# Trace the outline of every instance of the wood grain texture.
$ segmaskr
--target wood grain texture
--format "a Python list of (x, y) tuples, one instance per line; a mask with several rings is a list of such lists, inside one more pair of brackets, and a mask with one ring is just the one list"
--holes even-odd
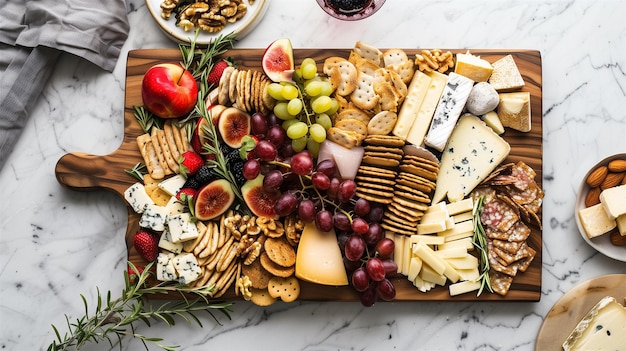
[[(97, 156), (80, 153), (71, 153), (64, 156), (58, 161), (56, 168), (56, 176), (60, 184), (78, 191), (105, 189), (112, 191), (122, 197), (125, 190), (136, 180), (125, 173), (123, 169), (130, 169), (141, 160), (136, 143), (136, 138), (142, 132), (133, 115), (133, 106), (142, 105), (140, 89), (144, 73), (154, 64), (164, 62), (180, 62), (180, 52), (175, 49), (143, 49), (129, 52), (127, 61), (124, 124), (125, 135), (120, 148), (111, 154), (104, 156)], [(511, 146), (511, 152), (506, 162), (524, 161), (537, 172), (536, 181), (542, 186), (542, 68), (540, 52), (532, 50), (470, 50), (491, 63), (508, 54), (512, 55), (526, 83), (522, 91), (527, 91), (531, 93), (532, 129), (528, 134), (508, 129), (503, 136)], [(427, 293), (421, 293), (403, 276), (392, 279), (397, 291), (396, 301), (468, 301), (482, 300), (497, 301), (540, 301), (541, 290), (542, 231), (538, 228), (532, 228), (532, 233), (527, 243), (537, 251), (537, 255), (526, 272), (519, 274), (515, 279), (507, 296), (503, 297), (496, 294), (483, 294), (478, 298), (472, 293), (450, 298), (447, 287), (439, 287)], [(306, 283), (302, 283), (301, 300), (312, 300), (355, 301), (359, 298), (350, 287), (329, 287)], [(246, 68), (261, 70), (260, 66), (263, 49), (233, 49), (224, 54), (239, 65)], [(312, 57), (319, 63), (329, 56), (339, 56), (348, 57), (350, 49), (297, 49), (293, 51), (297, 63), (306, 57)], [(126, 235), (126, 240), (129, 253), (129, 260), (138, 264), (144, 264), (132, 246), (132, 238), (138, 227), (138, 216), (129, 208), (129, 220)], [(405, 49), (411, 58), (420, 49)], [(456, 54), (467, 50), (450, 50)], [(236, 298), (233, 293), (224, 298)]]

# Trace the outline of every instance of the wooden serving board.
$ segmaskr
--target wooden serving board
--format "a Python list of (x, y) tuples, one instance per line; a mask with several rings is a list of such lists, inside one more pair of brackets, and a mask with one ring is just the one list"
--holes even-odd
[[(143, 133), (133, 115), (133, 106), (142, 105), (141, 86), (143, 75), (152, 65), (163, 62), (180, 62), (180, 51), (176, 49), (142, 49), (129, 52), (127, 62), (126, 90), (124, 106), (124, 138), (118, 150), (108, 155), (101, 156), (82, 153), (70, 153), (63, 156), (58, 162), (56, 168), (56, 177), (60, 184), (78, 191), (88, 191), (104, 189), (112, 191), (122, 197), (124, 191), (137, 180), (123, 171), (129, 169), (142, 160), (137, 147), (136, 138)], [(529, 133), (523, 133), (508, 129), (503, 136), (511, 146), (511, 152), (506, 162), (524, 161), (537, 172), (536, 181), (542, 186), (542, 68), (540, 51), (531, 50), (469, 50), (474, 54), (492, 62), (509, 54), (513, 56), (526, 84), (523, 90), (531, 93), (532, 129)], [(541, 290), (542, 231), (538, 228), (533, 228), (527, 243), (537, 251), (537, 255), (526, 272), (517, 275), (506, 297), (495, 294), (483, 293), (478, 299), (473, 292), (451, 298), (447, 287), (438, 287), (427, 293), (420, 293), (404, 276), (398, 275), (393, 281), (397, 292), (396, 301), (430, 300), (435, 301), (472, 301), (479, 300), (502, 301), (540, 301)], [(351, 287), (330, 287), (302, 282), (300, 300), (313, 300), (356, 301), (358, 297)], [(240, 66), (245, 68), (261, 70), (261, 59), (264, 49), (232, 49), (223, 56), (229, 57)], [(332, 56), (348, 57), (351, 49), (294, 49), (295, 62), (299, 62), (306, 57), (314, 58), (321, 66), (325, 58)], [(128, 224), (126, 234), (126, 240), (130, 261), (141, 265), (145, 264), (132, 246), (132, 239), (138, 228), (139, 217), (128, 205)], [(421, 49), (404, 49), (410, 58)], [(450, 50), (456, 54), (468, 50)], [(223, 298), (236, 298), (233, 293)]]

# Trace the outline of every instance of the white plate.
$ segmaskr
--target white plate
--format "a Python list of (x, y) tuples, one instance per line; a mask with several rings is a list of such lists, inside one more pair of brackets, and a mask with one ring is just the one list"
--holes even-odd
[[(228, 23), (222, 31), (215, 33), (209, 33), (205, 31), (200, 31), (196, 43), (200, 45), (209, 45), (213, 39), (220, 35), (225, 35), (234, 32), (237, 34), (237, 39), (241, 39), (251, 31), (260, 21), (264, 15), (269, 4), (269, 0), (255, 0), (253, 5), (249, 5), (248, 0), (243, 1), (249, 7), (244, 17), (233, 23)], [(162, 30), (172, 38), (180, 42), (188, 43), (195, 36), (195, 28), (187, 32), (176, 25), (175, 13), (167, 21), (161, 17), (161, 10), (160, 6), (163, 0), (145, 0), (150, 13)]]
[(535, 347), (535, 351), (552, 350), (562, 350), (561, 346), (578, 323), (596, 303), (606, 296), (614, 296), (622, 305), (626, 294), (626, 274), (611, 274), (597, 277), (579, 284), (566, 293), (558, 300), (545, 317), (537, 337)]
[(615, 246), (610, 241), (609, 235), (602, 235), (592, 239), (588, 238), (578, 216), (578, 212), (585, 207), (585, 198), (589, 190), (589, 187), (585, 181), (591, 172), (599, 166), (608, 164), (611, 160), (618, 159), (626, 159), (626, 153), (620, 153), (605, 158), (592, 167), (590, 169), (584, 176), (581, 181), (578, 191), (575, 207), (575, 217), (577, 226), (581, 236), (587, 243), (601, 253), (616, 260), (626, 262), (626, 246)]

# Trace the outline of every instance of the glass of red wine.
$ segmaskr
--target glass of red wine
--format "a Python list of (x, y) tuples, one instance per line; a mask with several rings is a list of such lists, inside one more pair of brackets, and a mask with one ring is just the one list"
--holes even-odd
[(372, 15), (384, 4), (385, 0), (317, 0), (320, 7), (327, 13), (333, 17), (342, 20), (353, 21), (366, 18)]

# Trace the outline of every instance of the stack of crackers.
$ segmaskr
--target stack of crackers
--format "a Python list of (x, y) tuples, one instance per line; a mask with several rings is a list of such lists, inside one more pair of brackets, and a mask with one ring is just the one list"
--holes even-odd
[(270, 112), (274, 107), (275, 101), (268, 93), (267, 86), (272, 82), (262, 71), (239, 69), (231, 66), (224, 69), (218, 85), (217, 101), (220, 105), (229, 106), (235, 106), (250, 113), (259, 112), (266, 114)]
[(136, 141), (141, 155), (143, 159), (149, 174), (154, 179), (163, 179), (166, 175), (177, 174), (180, 172), (178, 161), (182, 154), (191, 148), (185, 131), (178, 127), (176, 123), (171, 120), (167, 120), (164, 124), (162, 129), (153, 127), (150, 134), (146, 133), (137, 137)]

